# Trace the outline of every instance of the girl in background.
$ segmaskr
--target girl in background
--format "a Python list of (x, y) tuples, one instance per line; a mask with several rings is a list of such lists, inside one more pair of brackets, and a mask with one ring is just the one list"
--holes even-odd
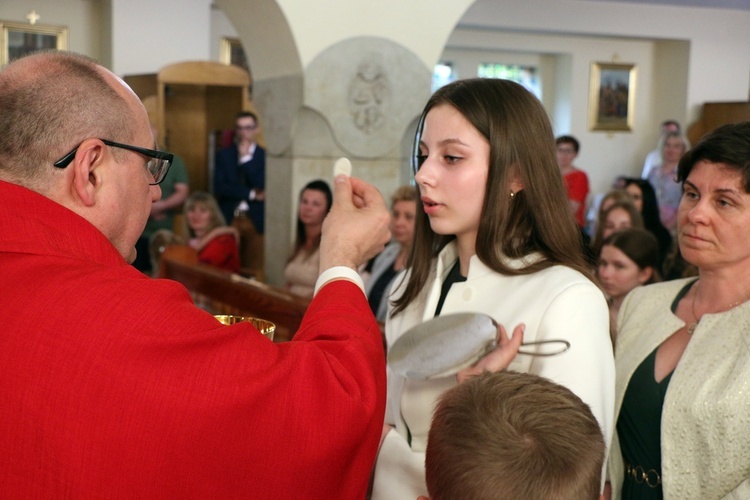
[(598, 275), (600, 283), (608, 298), (610, 317), (610, 331), (614, 346), (616, 338), (615, 326), (620, 307), (625, 297), (630, 291), (639, 286), (660, 281), (659, 266), (659, 248), (655, 237), (645, 229), (635, 228), (629, 228), (612, 233), (603, 240), (598, 263)]
[(644, 224), (644, 228), (654, 235), (659, 245), (659, 270), (663, 273), (665, 260), (672, 250), (672, 238), (670, 233), (661, 222), (659, 215), (659, 208), (655, 193), (650, 183), (644, 179), (638, 178), (624, 178), (625, 190), (630, 196), (634, 204), (641, 214)]
[(392, 214), (391, 225), (393, 240), (374, 260), (365, 288), (370, 305), (378, 321), (384, 322), (386, 318), (389, 292), (396, 275), (406, 267), (407, 257), (411, 250), (414, 233), (417, 200), (418, 194), (416, 187), (407, 185), (399, 188), (391, 197), (392, 204), (391, 209)]
[[(615, 188), (602, 195), (597, 196), (593, 200), (587, 216), (588, 222), (586, 232), (591, 239), (596, 235), (596, 231), (599, 224), (603, 217), (604, 212), (614, 203), (620, 201), (626, 201), (630, 200), (628, 193), (623, 189), (619, 188)], [(618, 178), (618, 183), (620, 178)]]
[(596, 234), (592, 243), (593, 254), (598, 256), (600, 251), (603, 240), (614, 232), (632, 227), (643, 228), (643, 220), (638, 210), (629, 199), (622, 201), (613, 203), (602, 213), (602, 218), (597, 226)]

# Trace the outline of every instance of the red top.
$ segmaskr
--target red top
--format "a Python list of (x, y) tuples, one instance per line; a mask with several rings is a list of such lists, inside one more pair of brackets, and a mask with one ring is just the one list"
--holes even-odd
[(382, 429), (385, 397), (385, 364), (380, 332), (363, 293), (351, 281), (334, 281), (316, 295), (293, 341), (274, 344), (247, 323), (223, 327), (212, 316), (194, 306), (186, 289), (175, 281), (149, 279), (127, 263), (105, 237), (85, 219), (34, 192), (0, 181), (0, 405), (0, 498), (162, 498), (344, 499), (363, 498)]
[(232, 272), (239, 272), (240, 264), (238, 242), (232, 234), (222, 234), (210, 240), (199, 253), (198, 257), (200, 262), (214, 266)]
[(589, 191), (589, 183), (586, 173), (581, 170), (575, 169), (563, 177), (569, 200), (576, 201), (580, 203), (575, 215), (576, 220), (580, 227), (585, 227), (584, 213), (586, 208), (586, 201)]

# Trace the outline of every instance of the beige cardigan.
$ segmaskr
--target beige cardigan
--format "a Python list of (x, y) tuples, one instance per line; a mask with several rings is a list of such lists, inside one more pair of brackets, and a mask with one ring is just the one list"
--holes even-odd
[[(750, 498), (750, 301), (722, 314), (705, 314), (699, 323), (671, 378), (664, 402), (661, 429), (663, 491), (665, 499), (689, 499)], [(685, 323), (671, 312), (670, 306), (681, 289), (693, 278), (639, 287), (626, 298), (619, 312), (616, 354), (616, 389), (615, 412), (619, 415), (625, 390), (634, 371), (648, 355)], [(618, 437), (615, 432), (609, 459), (609, 473), (614, 499), (620, 498), (624, 469)]]

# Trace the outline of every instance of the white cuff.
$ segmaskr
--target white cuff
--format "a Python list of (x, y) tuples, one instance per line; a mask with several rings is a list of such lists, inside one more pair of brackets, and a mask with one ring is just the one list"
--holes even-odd
[(334, 266), (321, 273), (316, 282), (314, 293), (314, 295), (328, 282), (333, 280), (344, 279), (354, 282), (362, 291), (364, 295), (364, 284), (362, 278), (357, 272), (350, 268), (345, 266)]

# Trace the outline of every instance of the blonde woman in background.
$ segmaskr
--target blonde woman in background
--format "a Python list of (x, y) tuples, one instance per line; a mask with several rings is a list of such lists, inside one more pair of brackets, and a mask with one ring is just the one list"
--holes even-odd
[(689, 147), (687, 140), (677, 132), (669, 132), (660, 139), (661, 165), (653, 168), (649, 173), (647, 179), (654, 189), (659, 208), (661, 222), (670, 232), (674, 234), (677, 222), (677, 212), (682, 194), (682, 188), (677, 179), (677, 169), (679, 160)]
[(186, 230), (189, 237), (188, 244), (198, 252), (199, 262), (214, 266), (232, 272), (238, 272), (240, 267), (239, 252), (239, 233), (235, 228), (227, 225), (216, 200), (211, 194), (204, 192), (195, 192), (186, 200), (184, 209)]
[(414, 232), (418, 192), (416, 187), (408, 185), (398, 188), (391, 198), (391, 231), (393, 235), (393, 241), (374, 259), (366, 286), (366, 292), (370, 305), (378, 321), (385, 321), (388, 307), (388, 296), (393, 282), (397, 274), (405, 269), (407, 258), (411, 250)]

